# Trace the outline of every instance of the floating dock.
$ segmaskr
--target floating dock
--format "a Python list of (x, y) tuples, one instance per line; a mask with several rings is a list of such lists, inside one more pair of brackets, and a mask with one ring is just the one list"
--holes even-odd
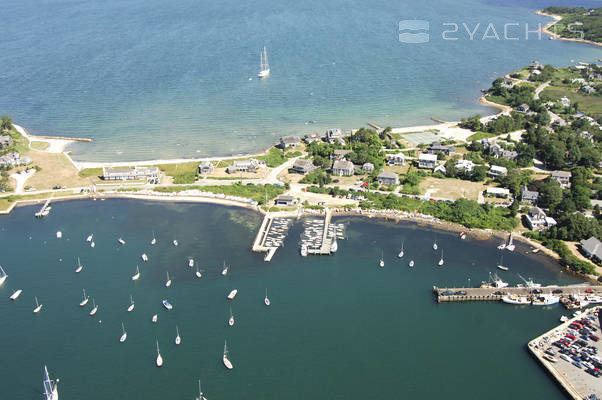
[(267, 213), (264, 217), (257, 234), (252, 247), (253, 252), (261, 252), (266, 253), (264, 261), (269, 262), (273, 257), (277, 249), (284, 246), (284, 241), (292, 224), (291, 215), (278, 213)]
[(49, 207), (52, 199), (48, 198), (42, 207), (38, 212), (34, 214), (36, 218), (42, 218), (48, 215), (49, 211)]
[[(495, 288), (497, 287), (480, 288), (440, 288), (433, 285), (433, 291), (436, 297), (438, 303), (447, 302), (484, 301), (500, 301), (504, 295), (511, 295), (526, 296), (531, 295), (531, 291), (535, 289), (539, 289), (545, 294), (549, 294), (559, 289), (563, 292), (558, 294), (562, 298), (567, 297), (571, 294), (583, 293), (590, 288), (593, 295), (602, 296), (602, 286), (592, 285), (572, 285), (570, 286), (561, 286), (531, 287), (525, 288), (513, 287)], [(444, 295), (445, 292), (452, 292), (452, 295)], [(500, 292), (505, 294), (494, 294)]]

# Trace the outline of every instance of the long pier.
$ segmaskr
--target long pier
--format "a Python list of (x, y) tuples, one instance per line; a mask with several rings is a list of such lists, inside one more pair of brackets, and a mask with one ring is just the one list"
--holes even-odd
[(322, 236), (322, 240), (321, 245), (319, 249), (308, 249), (308, 254), (319, 255), (327, 255), (331, 254), (332, 240), (328, 236), (328, 231), (329, 227), (332, 217), (332, 212), (327, 207), (324, 222), (324, 226)]
[[(571, 294), (575, 294), (579, 293), (584, 294), (585, 290), (591, 289), (594, 295), (602, 296), (602, 286), (584, 284), (586, 285), (557, 286), (557, 285), (535, 288), (510, 287), (500, 288), (493, 287), (487, 288), (440, 288), (433, 285), (433, 291), (436, 297), (438, 303), (447, 302), (484, 301), (500, 301), (504, 295), (514, 295), (525, 296), (530, 295), (532, 290), (539, 289), (545, 294), (549, 294), (556, 290), (562, 290), (562, 293), (556, 294), (562, 297), (567, 297)], [(446, 295), (442, 293), (450, 292), (455, 294)], [(502, 294), (494, 294), (496, 293), (504, 293)]]

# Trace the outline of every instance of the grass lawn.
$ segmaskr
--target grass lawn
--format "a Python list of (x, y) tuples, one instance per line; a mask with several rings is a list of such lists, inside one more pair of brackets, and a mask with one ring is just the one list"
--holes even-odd
[(83, 178), (92, 177), (97, 177), (102, 176), (102, 168), (86, 168), (88, 169), (83, 169), (78, 172), (78, 175)]
[(482, 183), (450, 178), (445, 179), (428, 177), (423, 180), (420, 184), (420, 188), (421, 194), (428, 194), (429, 197), (433, 197), (451, 199), (457, 199), (463, 197), (472, 200), (477, 200), (479, 192), (486, 190), (486, 186)]
[(79, 175), (75, 167), (63, 153), (49, 153), (33, 150), (27, 154), (34, 160), (32, 164), (41, 168), (32, 177), (28, 179), (26, 185), (33, 187), (39, 190), (51, 189), (55, 186), (65, 186), (69, 187), (88, 186), (91, 184), (90, 178), (86, 178)]
[(172, 164), (168, 164), (158, 165), (159, 169), (169, 176), (173, 177), (173, 183), (178, 184), (185, 184), (194, 183), (196, 179), (197, 175), (198, 168), (199, 162), (187, 162), (189, 163)]
[(262, 204), (265, 202), (265, 197), (267, 192), (268, 200), (276, 197), (284, 192), (285, 188), (281, 186), (269, 185), (262, 186), (234, 184), (232, 185), (208, 186), (198, 186), (198, 185), (171, 187), (167, 186), (162, 186), (154, 188), (154, 191), (168, 193), (178, 192), (188, 190), (198, 190), (202, 192), (208, 192), (243, 197), (255, 200)]
[(499, 135), (499, 134), (484, 132), (476, 132), (476, 133), (472, 135), (467, 138), (467, 141), (471, 141), (484, 139), (494, 137)]
[(544, 101), (553, 100), (553, 101), (558, 100), (562, 97), (566, 97), (570, 99), (572, 104), (577, 103), (579, 104), (579, 110), (595, 118), (599, 118), (602, 117), (602, 96), (594, 95), (587, 95), (579, 93), (577, 89), (573, 88), (554, 86), (550, 86), (543, 90), (540, 96)]
[(38, 150), (42, 151), (47, 149), (50, 145), (50, 144), (46, 142), (36, 141), (32, 141), (30, 144), (31, 149)]

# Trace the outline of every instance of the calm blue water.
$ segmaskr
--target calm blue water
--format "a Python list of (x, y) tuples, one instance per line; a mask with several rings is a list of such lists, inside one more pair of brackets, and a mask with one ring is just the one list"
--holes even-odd
[[(502, 38), (504, 23), (518, 23), (521, 27), (511, 27), (509, 35), (524, 37), (524, 24), (533, 29), (549, 20), (532, 13), (548, 3), (541, 0), (513, 1), (473, 0), (399, 1), (287, 0), (281, 1), (135, 0), (77, 1), (71, 0), (4, 0), (3, 9), (4, 18), (0, 40), (3, 55), (0, 70), (0, 110), (36, 134), (92, 137), (95, 143), (72, 148), (76, 159), (107, 161), (167, 157), (223, 155), (260, 150), (283, 134), (301, 134), (332, 127), (355, 128), (369, 121), (395, 126), (430, 123), (429, 117), (450, 120), (478, 112), (487, 114), (492, 110), (476, 105), (480, 89), (487, 87), (494, 78), (536, 60), (565, 66), (574, 61), (594, 61), (602, 56), (602, 50), (590, 46), (538, 39), (532, 33), (529, 40), (481, 40), (489, 23)], [(409, 19), (430, 20), (431, 40), (424, 45), (399, 43), (399, 21)], [(261, 46), (267, 45), (273, 74), (261, 82), (256, 77)], [(442, 41), (443, 23), (458, 23), (457, 41)], [(463, 23), (476, 34), (471, 42)], [(599, 5), (598, 1), (589, 0), (581, 5)], [(317, 120), (316, 125), (304, 125), (306, 120)], [(553, 4), (573, 4), (565, 0)]]
[[(296, 244), (301, 226), (298, 222), (270, 264), (248, 250), (261, 220), (252, 212), (207, 205), (157, 203), (109, 199), (104, 202), (79, 201), (53, 204), (52, 214), (44, 220), (33, 219), (34, 207), (19, 208), (1, 220), (2, 265), (10, 276), (0, 289), (0, 344), (3, 366), (0, 399), (40, 399), (42, 366), (47, 363), (53, 376), (59, 376), (61, 399), (150, 399), (191, 399), (200, 376), (208, 399), (346, 399), (354, 397), (377, 399), (417, 398), (476, 399), (564, 399), (564, 395), (526, 352), (525, 343), (555, 325), (563, 311), (558, 305), (550, 308), (518, 307), (494, 303), (436, 304), (431, 291), (432, 285), (461, 285), (486, 279), (500, 257), (492, 241), (459, 240), (456, 234), (432, 231), (411, 225), (347, 219), (349, 240), (340, 243), (339, 252), (333, 257), (300, 257)], [(513, 284), (519, 281), (517, 273), (545, 284), (579, 282), (561, 271), (558, 265), (518, 244), (516, 252), (505, 254), (504, 263), (512, 269), (503, 276)], [(82, 287), (95, 299), (100, 311), (92, 318), (79, 306)], [(236, 325), (227, 327), (229, 302), (224, 297), (234, 287), (240, 292), (232, 304)], [(228, 340), (234, 370), (228, 371), (220, 364), (224, 339)], [(413, 271), (394, 257), (403, 241), (407, 256), (417, 261)], [(434, 266), (440, 255), (431, 249), (435, 238), (445, 253), (446, 265), (442, 268)], [(199, 281), (186, 264), (190, 256), (205, 270)], [(162, 369), (155, 367), (155, 340), (159, 340), (165, 363)], [(34, 295), (45, 305), (40, 314), (33, 315)], [(7, 297), (18, 287), (25, 291), (14, 304)], [(130, 280), (137, 264), (141, 264), (141, 278), (136, 283)], [(224, 258), (232, 267), (225, 279), (220, 273)], [(122, 320), (128, 331), (127, 342), (119, 343)], [(159, 302), (166, 297), (175, 307), (167, 313)], [(83, 240), (92, 232), (97, 246), (93, 250)], [(176, 323), (181, 331), (182, 345), (174, 346)], [(80, 274), (73, 273), (78, 255), (85, 266)], [(131, 314), (126, 312), (131, 293), (137, 305)], [(273, 304), (268, 308), (262, 303), (266, 287)], [(385, 256), (386, 268), (376, 266), (382, 248)], [(170, 288), (164, 287), (166, 269), (174, 281)], [(152, 229), (157, 234), (158, 245), (150, 247)], [(149, 263), (139, 261), (143, 251), (149, 255)], [(116, 243), (119, 236), (127, 240), (125, 247)], [(150, 321), (154, 313), (160, 315), (157, 325)], [(54, 237), (57, 230), (63, 231), (63, 240)], [(170, 244), (174, 238), (180, 242), (177, 248)]]

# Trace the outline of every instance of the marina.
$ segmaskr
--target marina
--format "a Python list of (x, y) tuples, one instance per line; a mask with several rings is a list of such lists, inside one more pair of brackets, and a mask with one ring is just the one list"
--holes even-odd
[(287, 212), (280, 212), (276, 213), (266, 213), (261, 224), (253, 243), (252, 250), (254, 252), (262, 252), (266, 253), (263, 261), (267, 262), (271, 261), (277, 249), (284, 246), (284, 242), (287, 236), (289, 230), (293, 222), (292, 217), (298, 215), (296, 211), (294, 214)]
[[(534, 288), (524, 287), (505, 287), (501, 288), (495, 287), (489, 287), (469, 288), (465, 287), (451, 288), (440, 288), (433, 285), (433, 292), (438, 303), (449, 302), (491, 301), (501, 301), (506, 295), (512, 295), (522, 297), (532, 297)], [(539, 288), (537, 295), (542, 294), (546, 295), (555, 294), (562, 299), (568, 298), (572, 295), (583, 294), (586, 298), (588, 295), (602, 303), (602, 286), (582, 284), (584, 285), (576, 285), (566, 286), (552, 285)], [(586, 293), (591, 291), (591, 294)]]

